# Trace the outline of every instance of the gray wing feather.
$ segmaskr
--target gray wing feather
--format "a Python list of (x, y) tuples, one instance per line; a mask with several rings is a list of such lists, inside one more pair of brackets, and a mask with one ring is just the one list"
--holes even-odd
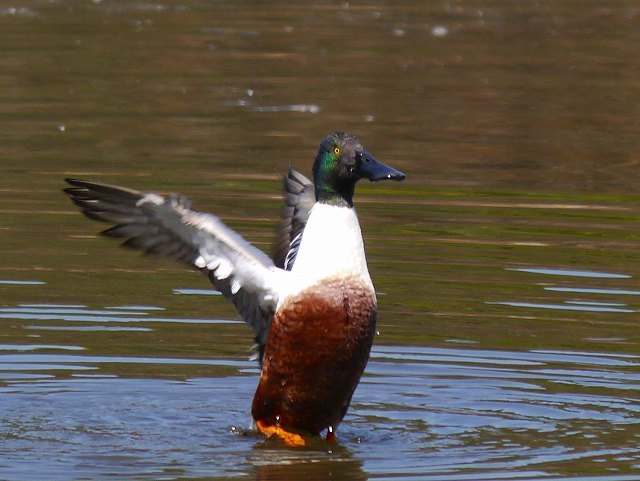
[(156, 255), (171, 258), (203, 270), (217, 289), (227, 298), (231, 300), (244, 320), (254, 329), (261, 356), (278, 299), (272, 283), (278, 270), (269, 257), (249, 243), (215, 216), (192, 211), (187, 197), (173, 196), (167, 199), (156, 194), (140, 192), (120, 187), (71, 179), (65, 179), (72, 186), (63, 190), (87, 217), (116, 225), (102, 232), (107, 237), (126, 239), (123, 245)]
[(310, 211), (316, 201), (315, 191), (313, 183), (303, 175), (290, 167), (288, 173), (284, 178), (285, 204), (283, 208), (281, 225), (279, 231), (279, 237), (278, 250), (275, 256), (275, 265), (288, 271), (293, 266), (301, 238), (309, 216)]

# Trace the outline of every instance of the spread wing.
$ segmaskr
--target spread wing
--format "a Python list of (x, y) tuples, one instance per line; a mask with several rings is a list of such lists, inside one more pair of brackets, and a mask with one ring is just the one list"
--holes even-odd
[(63, 190), (88, 218), (116, 225), (102, 232), (104, 236), (126, 239), (123, 245), (141, 250), (147, 253), (175, 259), (204, 271), (217, 289), (227, 298), (232, 301), (243, 319), (254, 329), (261, 359), (269, 328), (278, 300), (278, 294), (275, 288), (283, 273), (264, 253), (249, 243), (215, 216), (191, 210), (189, 201), (186, 197), (174, 195), (168, 198), (152, 193), (145, 193), (119, 187), (73, 179), (65, 179), (72, 186)]
[(313, 183), (303, 175), (289, 167), (288, 173), (284, 178), (285, 201), (279, 233), (278, 251), (274, 257), (277, 266), (286, 270), (290, 270), (294, 264), (302, 235), (308, 219), (310, 210), (316, 202), (316, 198)]

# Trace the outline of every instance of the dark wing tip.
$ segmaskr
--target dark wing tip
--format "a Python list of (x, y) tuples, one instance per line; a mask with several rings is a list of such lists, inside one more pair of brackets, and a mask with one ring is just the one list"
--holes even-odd
[(78, 179), (70, 178), (63, 179), (72, 187), (66, 187), (62, 189), (65, 194), (71, 198), (75, 202), (78, 197), (83, 191), (86, 192), (85, 182)]
[(67, 187), (63, 190), (66, 192), (70, 191), (87, 190), (92, 190), (96, 187), (100, 186), (102, 184), (97, 184), (95, 183), (74, 178), (67, 178), (63, 179), (72, 187)]

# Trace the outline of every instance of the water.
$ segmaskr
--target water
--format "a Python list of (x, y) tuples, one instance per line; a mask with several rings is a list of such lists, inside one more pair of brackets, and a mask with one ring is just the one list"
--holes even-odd
[[(0, 459), (0, 480), (148, 479), (357, 479), (448, 480), (506, 479), (636, 480), (640, 475), (639, 187), (637, 117), (640, 6), (627, 1), (545, 3), (530, 1), (372, 3), (186, 2), (0, 2)], [(167, 193), (177, 191), (190, 196), (196, 208), (216, 213), (263, 250), (271, 252), (280, 204), (280, 177), (290, 164), (308, 174), (319, 138), (336, 128), (354, 131), (377, 158), (409, 174), (405, 183), (359, 184), (356, 200), (379, 302), (379, 332), (370, 362), (334, 446), (319, 441), (304, 449), (292, 450), (247, 430), (258, 371), (251, 357), (252, 334), (203, 277), (168, 261), (139, 256), (95, 235), (101, 227), (81, 217), (60, 192), (63, 177), (74, 176)]]

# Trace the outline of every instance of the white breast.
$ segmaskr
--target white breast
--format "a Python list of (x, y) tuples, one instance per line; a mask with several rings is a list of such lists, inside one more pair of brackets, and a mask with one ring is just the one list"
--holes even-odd
[(359, 277), (372, 286), (367, 266), (361, 232), (355, 209), (318, 203), (312, 208), (290, 276), (291, 283), (288, 290), (297, 292), (326, 278), (343, 275)]

